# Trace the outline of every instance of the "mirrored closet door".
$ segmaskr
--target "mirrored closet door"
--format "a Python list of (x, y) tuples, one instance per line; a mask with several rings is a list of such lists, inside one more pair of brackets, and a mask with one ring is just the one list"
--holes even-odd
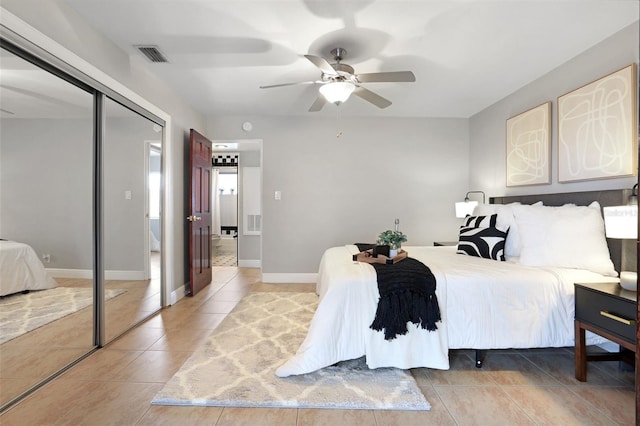
[(0, 264), (0, 407), (90, 351), (94, 348), (93, 177), (93, 93), (51, 73), (5, 49), (0, 49), (0, 240)]
[(164, 122), (132, 102), (40, 50), (11, 39), (21, 47), (0, 38), (0, 412), (96, 349), (112, 341), (160, 309), (162, 289), (162, 147)]
[(162, 127), (107, 97), (105, 103), (105, 121), (102, 147), (103, 157), (103, 191), (102, 195), (104, 231), (105, 342), (109, 342), (137, 323), (160, 309), (161, 305), (160, 281), (161, 239), (160, 231), (161, 215), (159, 202), (161, 177)]

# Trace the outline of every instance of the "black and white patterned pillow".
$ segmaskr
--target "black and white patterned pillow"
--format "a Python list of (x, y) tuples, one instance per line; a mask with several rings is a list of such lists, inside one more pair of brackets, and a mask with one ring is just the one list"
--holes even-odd
[(507, 235), (507, 231), (502, 231), (494, 226), (482, 227), (469, 227), (462, 226), (460, 229), (459, 240), (456, 253), (489, 259), (505, 261), (504, 251), (505, 241)]
[(479, 216), (466, 216), (463, 223), (462, 227), (496, 227), (497, 221), (497, 214), (491, 214), (493, 215)]

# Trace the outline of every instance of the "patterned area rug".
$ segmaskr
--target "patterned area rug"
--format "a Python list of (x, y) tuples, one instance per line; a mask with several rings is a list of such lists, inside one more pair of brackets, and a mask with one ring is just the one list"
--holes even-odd
[[(13, 339), (21, 335), (78, 311), (91, 305), (93, 300), (93, 289), (86, 288), (58, 287), (48, 290), (30, 291), (29, 293), (6, 296), (0, 299), (0, 344)], [(106, 300), (111, 299), (126, 292), (126, 290), (118, 289), (106, 290)]]
[(313, 408), (412, 410), (429, 410), (430, 406), (408, 371), (392, 368), (368, 369), (363, 359), (348, 361), (309, 374), (284, 378), (275, 377), (275, 370), (294, 354), (306, 335), (307, 329), (317, 305), (317, 296), (312, 293), (282, 293), (252, 293), (244, 298), (211, 335), (204, 346), (198, 349), (155, 397), (151, 404), (164, 405)]

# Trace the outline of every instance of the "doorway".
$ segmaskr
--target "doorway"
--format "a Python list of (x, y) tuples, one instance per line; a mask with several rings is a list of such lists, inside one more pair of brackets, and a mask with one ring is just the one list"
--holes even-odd
[(238, 178), (237, 155), (235, 157), (233, 162), (237, 166), (222, 164), (216, 164), (216, 156), (214, 152), (213, 183), (212, 187), (214, 203), (214, 234), (212, 238), (212, 266), (238, 266), (238, 203), (239, 191)]
[(149, 255), (145, 267), (145, 278), (159, 281), (160, 277), (160, 267), (162, 231), (161, 222), (161, 201), (162, 197), (161, 186), (161, 159), (162, 153), (161, 142), (156, 140), (147, 140), (145, 143), (145, 172), (147, 180), (145, 187), (147, 192), (146, 196), (147, 204), (146, 214), (148, 235), (145, 237), (148, 242), (148, 247), (146, 251)]
[[(212, 265), (217, 266), (232, 266), (252, 268), (261, 268), (261, 229), (262, 143), (262, 139), (244, 139), (240, 140), (213, 140), (212, 188), (216, 188), (212, 197), (213, 225), (212, 234), (216, 234), (212, 239)], [(220, 206), (219, 210), (214, 206)]]

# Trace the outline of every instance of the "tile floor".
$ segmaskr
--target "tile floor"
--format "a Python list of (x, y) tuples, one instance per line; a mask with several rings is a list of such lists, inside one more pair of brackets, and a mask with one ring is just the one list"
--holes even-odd
[[(91, 305), (21, 335), (0, 345), (0, 406), (5, 404), (70, 363), (90, 352), (93, 348), (93, 310)], [(105, 336), (109, 341), (114, 339), (147, 316), (152, 315), (160, 308), (160, 278), (150, 280), (108, 280), (104, 283), (107, 289), (124, 290), (122, 294), (106, 301), (105, 308), (106, 323)], [(58, 287), (83, 288), (90, 289), (94, 286), (92, 279), (64, 278), (55, 277)], [(152, 263), (153, 268), (157, 268), (157, 263)], [(32, 309), (37, 309), (39, 305), (33, 305)], [(10, 317), (3, 317), (6, 322)]]
[(6, 412), (0, 419), (1, 425), (333, 425), (601, 425), (634, 425), (634, 373), (620, 368), (617, 362), (589, 363), (587, 383), (577, 382), (573, 376), (573, 355), (571, 348), (489, 352), (483, 369), (474, 368), (473, 351), (452, 351), (450, 371), (418, 369), (412, 371), (433, 409), (428, 412), (401, 412), (397, 411), (190, 407), (153, 406), (149, 403), (154, 396), (245, 294), (252, 291), (314, 291), (314, 286), (307, 284), (264, 284), (259, 282), (259, 270), (245, 268), (215, 267), (213, 283), (195, 297), (183, 299), (80, 363)]
[(237, 258), (237, 239), (230, 236), (225, 236), (217, 240), (212, 241), (212, 266), (237, 266), (238, 263)]

